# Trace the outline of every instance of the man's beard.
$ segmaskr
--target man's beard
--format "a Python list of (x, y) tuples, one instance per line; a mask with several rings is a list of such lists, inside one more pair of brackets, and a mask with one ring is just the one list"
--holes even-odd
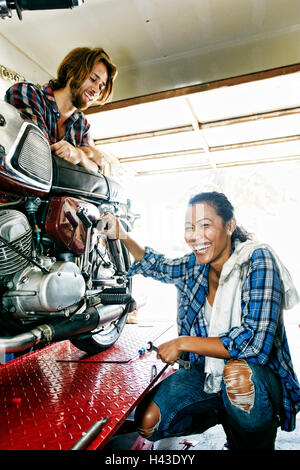
[(74, 80), (72, 80), (70, 84), (71, 96), (71, 100), (72, 104), (76, 109), (80, 110), (84, 110), (88, 108), (88, 104), (83, 101), (82, 97), (82, 93), (79, 84)]

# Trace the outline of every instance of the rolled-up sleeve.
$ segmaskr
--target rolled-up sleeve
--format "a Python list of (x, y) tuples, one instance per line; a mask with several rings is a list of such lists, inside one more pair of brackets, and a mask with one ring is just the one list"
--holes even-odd
[(165, 283), (172, 283), (176, 285), (181, 284), (187, 273), (187, 267), (189, 256), (188, 254), (180, 258), (172, 259), (167, 259), (164, 255), (157, 252), (151, 248), (146, 246), (145, 249), (145, 255), (139, 262), (135, 261), (130, 268), (128, 272), (128, 278), (139, 273), (145, 277), (151, 277)]
[(275, 261), (270, 251), (266, 248), (255, 250), (251, 258), (249, 267), (246, 279), (242, 289), (241, 300), (241, 307), (242, 313), (241, 326), (232, 328), (226, 333), (219, 336), (223, 345), (229, 352), (231, 358), (249, 360), (261, 364), (267, 364), (274, 342), (278, 321), (282, 321), (281, 315), (282, 311), (282, 301), (283, 289), (279, 271)]
[(48, 131), (47, 126), (45, 120), (45, 104), (42, 95), (37, 88), (29, 83), (25, 83), (21, 82), (14, 85), (7, 90), (4, 98), (7, 102), (11, 104), (20, 111), (43, 131), (49, 141)]
[(46, 114), (44, 98), (37, 88), (29, 83), (22, 82), (14, 85), (7, 90), (5, 96), (5, 101), (11, 104), (21, 112), (42, 130), (46, 138), (50, 143), (49, 136), (49, 130), (46, 123), (45, 114)]

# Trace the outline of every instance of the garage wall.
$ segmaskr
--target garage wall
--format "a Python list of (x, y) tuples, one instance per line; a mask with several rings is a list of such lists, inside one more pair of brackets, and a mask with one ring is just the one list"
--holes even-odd
[(34, 83), (44, 83), (48, 81), (49, 75), (45, 72), (33, 61), (20, 50), (0, 34), (0, 66), (8, 70), (10, 78), (4, 78), (3, 68), (0, 77), (0, 99), (3, 99), (6, 89), (16, 81), (11, 76), (11, 72), (14, 72), (25, 79)]

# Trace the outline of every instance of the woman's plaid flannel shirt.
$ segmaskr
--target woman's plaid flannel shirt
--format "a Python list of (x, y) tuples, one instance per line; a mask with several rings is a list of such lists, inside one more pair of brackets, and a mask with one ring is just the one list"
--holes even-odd
[[(270, 366), (279, 378), (282, 386), (282, 412), (280, 417), (281, 428), (287, 431), (292, 431), (295, 427), (295, 417), (300, 408), (300, 387), (291, 360), (283, 319), (282, 300), (283, 290), (278, 268), (270, 251), (266, 248), (255, 250), (249, 262), (248, 273), (242, 289), (241, 300), (241, 309), (242, 313), (241, 326), (231, 328), (227, 333), (219, 336), (224, 346), (229, 352), (232, 359), (243, 359), (255, 363)], [(147, 246), (144, 258), (139, 262), (134, 262), (128, 272), (128, 276), (139, 274), (167, 283), (171, 283), (176, 286), (178, 294), (178, 325), (179, 335), (208, 336), (208, 326), (203, 313), (203, 307), (208, 291), (208, 279), (209, 265), (200, 265), (193, 253), (171, 260)], [(196, 355), (190, 354), (190, 360), (197, 360)]]

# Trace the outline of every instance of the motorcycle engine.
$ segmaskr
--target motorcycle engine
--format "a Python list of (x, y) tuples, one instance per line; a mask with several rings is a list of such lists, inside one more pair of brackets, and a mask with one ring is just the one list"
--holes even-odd
[[(32, 320), (46, 314), (69, 315), (73, 305), (75, 309), (79, 301), (83, 299), (86, 290), (85, 281), (78, 266), (70, 261), (58, 261), (54, 258), (42, 256), (38, 259), (40, 265), (47, 269), (48, 273), (43, 273), (41, 269), (33, 265), (26, 259), (5, 245), (0, 240), (0, 276), (7, 289), (2, 298), (3, 308), (7, 311), (12, 312), (15, 317)], [(32, 232), (28, 220), (21, 212), (13, 210), (1, 210), (0, 215), (0, 236), (30, 258), (32, 245)]]
[[(32, 231), (29, 222), (24, 214), (15, 210), (0, 210), (0, 237), (8, 242), (27, 256), (27, 257), (31, 255), (32, 240)], [(14, 273), (28, 265), (28, 260), (27, 260), (11, 248), (0, 241), (0, 278)]]

